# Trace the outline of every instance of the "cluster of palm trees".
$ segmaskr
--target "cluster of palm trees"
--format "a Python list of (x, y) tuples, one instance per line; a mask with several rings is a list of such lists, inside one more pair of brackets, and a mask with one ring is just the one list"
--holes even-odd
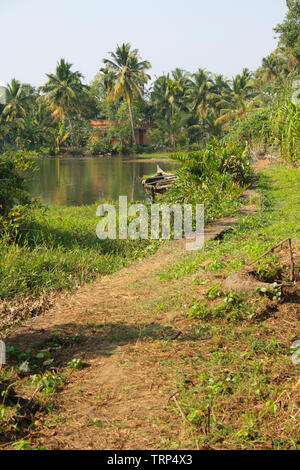
[(163, 142), (172, 147), (176, 146), (179, 138), (184, 139), (187, 144), (204, 142), (212, 136), (221, 137), (237, 122), (244, 120), (249, 112), (272, 102), (275, 87), (294, 70), (293, 65), (284, 55), (275, 52), (263, 60), (262, 66), (253, 74), (247, 68), (231, 80), (221, 75), (216, 75), (200, 68), (193, 74), (178, 68), (172, 72), (156, 78), (150, 87), (145, 88), (150, 79), (148, 72), (151, 66), (149, 62), (141, 59), (137, 49), (133, 49), (128, 42), (116, 47), (115, 52), (109, 52), (109, 58), (103, 59), (104, 66), (91, 87), (83, 84), (83, 75), (78, 71), (74, 71), (71, 64), (62, 59), (58, 62), (55, 73), (47, 74), (47, 82), (37, 90), (14, 79), (6, 87), (4, 104), (0, 105), (0, 145), (7, 141), (25, 146), (38, 146), (50, 140), (58, 149), (68, 141), (74, 146), (78, 141), (78, 125), (76, 134), (74, 125), (80, 118), (87, 122), (100, 111), (103, 115), (103, 103), (112, 103), (114, 112), (108, 118), (113, 120), (117, 109), (125, 104), (128, 108), (128, 122), (130, 123), (132, 144), (136, 144), (135, 120), (134, 109), (140, 107), (141, 114), (151, 122), (151, 127), (157, 130)]
[(173, 146), (176, 142), (176, 137), (185, 128), (190, 134), (202, 139), (211, 136), (220, 136), (226, 127), (222, 124), (244, 119), (247, 111), (255, 105), (253, 101), (255, 84), (252, 74), (246, 69), (231, 82), (222, 75), (215, 75), (201, 68), (195, 73), (191, 74), (180, 69), (176, 70), (170, 74), (159, 77), (154, 83), (151, 95), (151, 102), (154, 108), (155, 124), (165, 129), (169, 128), (170, 136)]
[(78, 71), (73, 71), (71, 64), (62, 59), (57, 64), (55, 73), (47, 74), (48, 81), (38, 89), (26, 84), (22, 84), (14, 78), (5, 88), (3, 103), (0, 108), (0, 144), (8, 140), (12, 144), (18, 144), (19, 140), (24, 147), (38, 147), (44, 144), (56, 144), (59, 148), (59, 143), (65, 141), (70, 134), (72, 143), (75, 145), (74, 118), (95, 113), (95, 109), (88, 93), (88, 88), (82, 83), (83, 75)]
[(178, 68), (169, 74), (163, 75), (155, 79), (147, 92), (144, 88), (150, 77), (146, 72), (150, 67), (150, 63), (139, 58), (137, 50), (130, 47), (128, 43), (117, 47), (116, 52), (110, 54), (112, 59), (104, 59), (105, 68), (101, 68), (97, 79), (102, 99), (116, 103), (127, 102), (132, 130), (132, 139), (135, 144), (134, 118), (132, 108), (132, 103), (144, 100), (147, 105), (147, 118), (150, 118), (152, 126), (160, 132), (163, 141), (174, 148), (180, 136), (188, 143), (204, 142), (213, 136), (220, 137), (230, 130), (237, 122), (245, 120), (248, 113), (258, 108), (262, 108), (271, 103), (274, 96), (273, 88), (277, 82), (282, 88), (282, 82), (295, 69), (283, 54), (275, 53), (264, 59), (261, 67), (253, 74), (246, 68), (231, 80), (221, 75), (215, 75), (201, 68), (195, 73), (190, 73)]
[[(169, 138), (170, 144), (174, 147), (180, 133), (187, 131), (197, 139), (212, 135), (221, 136), (224, 122), (244, 119), (247, 111), (258, 105), (258, 101), (253, 100), (254, 96), (254, 80), (252, 74), (246, 69), (231, 82), (221, 75), (214, 75), (201, 68), (196, 73), (192, 74), (178, 68), (170, 74), (160, 76), (156, 79), (148, 92), (148, 104), (153, 126), (160, 130)], [(116, 53), (110, 53), (112, 58), (103, 60), (106, 66), (100, 70), (99, 85), (103, 91), (102, 96), (104, 100), (118, 102), (123, 101), (127, 102), (128, 106), (134, 144), (135, 142), (134, 120), (132, 106), (132, 101), (145, 99), (145, 85), (150, 78), (146, 72), (150, 67), (150, 62), (139, 60), (138, 51), (130, 48), (130, 44), (125, 44), (117, 47)]]

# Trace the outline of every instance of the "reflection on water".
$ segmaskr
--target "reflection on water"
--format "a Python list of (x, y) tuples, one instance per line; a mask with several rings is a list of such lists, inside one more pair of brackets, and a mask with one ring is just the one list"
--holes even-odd
[[(136, 161), (131, 157), (123, 157), (102, 157), (48, 158), (42, 159), (37, 162), (38, 170), (30, 177), (29, 182), (31, 197), (40, 197), (44, 204), (69, 205), (82, 205), (91, 204), (101, 199), (112, 200), (118, 199), (119, 195), (127, 195), (130, 201), (145, 200), (145, 194), (139, 178), (147, 174), (155, 173), (157, 163), (141, 159)], [(175, 170), (177, 163), (170, 161), (162, 161), (158, 164), (166, 171)]]

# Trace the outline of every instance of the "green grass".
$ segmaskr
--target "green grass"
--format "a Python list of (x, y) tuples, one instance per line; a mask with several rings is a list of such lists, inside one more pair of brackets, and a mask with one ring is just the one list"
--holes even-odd
[(170, 159), (170, 155), (171, 157), (172, 153), (161, 153), (157, 152), (159, 153), (139, 154), (137, 154), (136, 157), (140, 159)]
[(33, 210), (28, 220), (21, 227), (16, 241), (12, 243), (10, 237), (4, 235), (0, 241), (0, 299), (11, 298), (25, 294), (31, 294), (37, 296), (44, 291), (48, 292), (59, 289), (69, 289), (83, 282), (94, 280), (96, 276), (109, 274), (122, 268), (131, 262), (136, 261), (149, 254), (154, 253), (159, 245), (157, 241), (107, 240), (99, 240), (96, 235), (96, 226), (99, 220), (96, 216), (96, 205), (77, 207), (50, 206)]
[[(277, 305), (281, 312), (270, 318), (271, 324), (254, 316), (272, 300), (261, 294), (255, 294), (249, 297), (232, 293), (224, 293), (221, 283), (210, 282), (200, 299), (191, 297), (190, 304), (182, 311), (200, 342), (194, 347), (187, 347), (186, 356), (181, 352), (181, 358), (186, 362), (177, 364), (177, 382), (169, 391), (177, 390), (177, 400), (186, 418), (184, 422), (174, 402), (170, 401), (169, 410), (177, 415), (184, 429), (178, 438), (164, 442), (165, 448), (188, 448), (235, 449), (251, 450), (256, 449), (291, 450), (300, 448), (298, 424), (292, 418), (298, 410), (296, 393), (299, 369), (293, 366), (289, 347), (300, 326), (294, 318), (289, 324), (281, 314), (285, 308), (295, 311), (295, 305), (285, 306), (280, 299)], [(211, 241), (199, 252), (184, 254), (181, 260), (159, 275), (163, 281), (180, 279), (183, 286), (190, 279), (196, 280), (205, 277), (203, 270), (225, 276), (254, 260), (278, 242), (292, 236), (294, 243), (300, 234), (300, 170), (281, 168), (272, 168), (262, 172), (257, 189), (262, 195), (263, 206), (261, 211), (240, 219), (233, 232), (227, 234), (222, 241)], [(160, 424), (167, 422), (162, 416)], [(201, 296), (195, 289), (195, 295)], [(209, 260), (210, 264), (203, 263)]]
[[(106, 335), (106, 340), (125, 348), (116, 364), (125, 370), (152, 358), (154, 363), (149, 377), (170, 397), (174, 395), (186, 419), (184, 420), (174, 400), (163, 402), (159, 409), (163, 411), (153, 419), (156, 426), (155, 434), (161, 436), (161, 449), (270, 449), (275, 450), (300, 449), (298, 416), (299, 406), (299, 368), (292, 364), (290, 346), (295, 337), (299, 337), (299, 323), (296, 318), (285, 317), (284, 308), (291, 313), (296, 310), (296, 304), (289, 305), (278, 302), (279, 314), (266, 320), (253, 317), (256, 312), (274, 301), (259, 293), (249, 297), (226, 292), (220, 279), (232, 271), (255, 259), (277, 242), (292, 235), (294, 241), (300, 231), (300, 170), (275, 168), (262, 172), (257, 189), (262, 195), (262, 211), (240, 219), (233, 232), (227, 234), (223, 240), (209, 242), (201, 252), (184, 253), (181, 259), (162, 274), (163, 284), (156, 277), (156, 297), (136, 303), (137, 311), (150, 318), (155, 314), (176, 313), (176, 318), (169, 324), (148, 324), (141, 328), (134, 322), (124, 325), (118, 320)], [(40, 445), (29, 431), (35, 429), (35, 418), (31, 417), (32, 423), (14, 434), (13, 426), (19, 425), (20, 410), (16, 404), (16, 394), (12, 388), (18, 383), (18, 395), (31, 396), (37, 388), (36, 401), (45, 407), (44, 427), (57, 427), (68, 422), (58, 414), (59, 408), (55, 404), (61, 390), (73, 373), (80, 377), (84, 364), (77, 353), (73, 354), (71, 346), (82, 345), (80, 353), (87, 352), (84, 345), (86, 333), (62, 332), (54, 330), (42, 349), (20, 352), (11, 345), (8, 350), (9, 367), (3, 368), (0, 374), (0, 389), (2, 393), (1, 424), (3, 428), (3, 439), (10, 443), (15, 440), (14, 448), (36, 448)], [(68, 260), (68, 250), (73, 250), (75, 242), (79, 254), (84, 247), (96, 256), (92, 235), (94, 228), (94, 207), (68, 208), (48, 208), (44, 214), (39, 210), (34, 217), (43, 227), (32, 240), (32, 229), (27, 238), (28, 257), (37, 245), (53, 249), (59, 246)], [(127, 262), (126, 256), (136, 256), (136, 245), (131, 249), (116, 242), (100, 243), (101, 256), (119, 256)], [(87, 426), (108, 427), (96, 417), (90, 416)], [(29, 365), (31, 377), (19, 371), (25, 360)], [(114, 422), (114, 428), (132, 425), (132, 420)], [(122, 343), (134, 343), (139, 339), (139, 349), (127, 349)], [(76, 381), (74, 385), (77, 394), (89, 390)], [(71, 351), (61, 364), (60, 350)], [(210, 281), (205, 279), (207, 270), (215, 274)], [(115, 354), (112, 345), (112, 351), (103, 351), (103, 357)], [(183, 332), (177, 339), (173, 339), (174, 330)], [(201, 268), (201, 263), (208, 260), (212, 263)], [(124, 388), (130, 400), (134, 395)], [(145, 250), (141, 248), (138, 256), (144, 256)], [(191, 281), (197, 281), (191, 291)], [(99, 401), (109, 395), (99, 395)], [(169, 290), (162, 289), (166, 283)]]
[(248, 263), (255, 260), (262, 254), (274, 245), (288, 237), (295, 239), (300, 236), (300, 169), (274, 168), (264, 171), (261, 175), (257, 185), (257, 190), (262, 196), (263, 206), (261, 210), (255, 214), (240, 218), (233, 231), (225, 234), (223, 240), (208, 241), (200, 252), (192, 252), (183, 256), (181, 260), (169, 269), (161, 274), (161, 279), (178, 279), (196, 272), (202, 263), (209, 259), (210, 263), (205, 269), (211, 272), (222, 272), (226, 270), (229, 274), (241, 268)]
[[(37, 297), (43, 292), (49, 292), (76, 287), (82, 283), (91, 281), (97, 277), (112, 273), (155, 252), (162, 242), (151, 240), (99, 240), (96, 235), (96, 227), (99, 220), (96, 216), (96, 204), (89, 206), (73, 207), (55, 206), (33, 209), (20, 225), (17, 234), (13, 240), (10, 233), (1, 237), (0, 242), (0, 299), (12, 299), (25, 295), (31, 295)], [(208, 199), (210, 203), (206, 211), (207, 217), (213, 218), (223, 214), (234, 213), (239, 205), (237, 197), (241, 189), (233, 193), (227, 191), (226, 197), (209, 193)], [(200, 193), (204, 197), (205, 189)]]

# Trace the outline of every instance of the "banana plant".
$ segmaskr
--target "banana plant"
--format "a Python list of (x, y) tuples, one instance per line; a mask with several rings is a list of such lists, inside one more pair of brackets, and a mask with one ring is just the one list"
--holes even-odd
[(70, 133), (65, 130), (65, 125), (62, 121), (58, 123), (57, 134), (55, 138), (55, 144), (56, 152), (59, 153), (60, 153), (62, 144), (67, 141), (68, 137), (69, 137)]
[(275, 143), (279, 146), (282, 158), (292, 163), (296, 163), (300, 158), (300, 105), (295, 104), (291, 101), (288, 101), (279, 107), (275, 115), (275, 118), (273, 130), (273, 135)]

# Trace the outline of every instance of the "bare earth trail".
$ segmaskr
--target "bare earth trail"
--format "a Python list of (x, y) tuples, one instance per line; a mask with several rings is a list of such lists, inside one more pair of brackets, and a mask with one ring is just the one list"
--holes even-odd
[[(156, 449), (172, 447), (172, 435), (179, 437), (179, 417), (173, 412), (166, 409), (169, 397), (175, 389), (176, 371), (168, 376), (163, 365), (175, 359), (180, 367), (180, 358), (186, 355), (194, 340), (187, 330), (178, 301), (183, 296), (188, 302), (201, 287), (192, 283), (189, 277), (179, 280), (160, 280), (159, 273), (189, 254), (185, 249), (186, 240), (180, 240), (163, 246), (156, 254), (134, 265), (78, 289), (74, 294), (61, 296), (48, 312), (27, 322), (21, 327), (11, 333), (7, 341), (23, 350), (42, 348), (56, 332), (77, 339), (67, 348), (58, 349), (55, 354), (56, 364), (63, 367), (75, 357), (83, 359), (89, 366), (81, 370), (75, 370), (70, 373), (62, 389), (55, 397), (57, 408), (47, 423), (33, 432), (31, 441), (44, 446), (48, 449)], [(205, 240), (214, 239), (235, 222), (236, 218), (224, 218), (208, 226), (205, 231)], [(203, 267), (203, 278), (217, 277), (211, 273), (205, 272)], [(251, 213), (256, 209), (252, 206), (246, 206), (245, 213)]]

